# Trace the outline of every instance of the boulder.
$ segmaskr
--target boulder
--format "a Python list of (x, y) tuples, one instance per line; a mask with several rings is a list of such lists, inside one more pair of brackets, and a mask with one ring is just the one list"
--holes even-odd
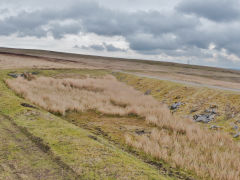
[(211, 121), (215, 118), (215, 115), (213, 114), (202, 114), (198, 115), (194, 115), (193, 119), (194, 119), (195, 122), (209, 123)]
[(183, 103), (179, 102), (177, 102), (175, 103), (170, 106), (170, 110), (174, 110), (178, 109), (182, 104), (183, 106)]
[(8, 76), (15, 78), (19, 77), (21, 75), (14, 73), (9, 73)]
[(211, 108), (210, 106), (210, 108), (205, 110), (204, 113), (198, 115), (194, 115), (193, 118), (194, 121), (197, 122), (208, 123), (213, 120), (214, 120), (215, 116), (216, 116), (217, 112), (215, 108)]

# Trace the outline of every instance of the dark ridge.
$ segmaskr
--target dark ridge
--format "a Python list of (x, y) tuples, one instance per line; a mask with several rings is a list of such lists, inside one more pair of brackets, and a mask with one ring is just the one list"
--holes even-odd
[[(194, 69), (203, 69), (207, 71), (230, 72), (228, 73), (231, 73), (240, 74), (240, 70), (232, 69), (226, 69), (218, 67), (212, 67), (200, 65), (193, 65), (185, 64), (170, 62), (158, 61), (148, 60), (132, 59), (122, 58), (110, 57), (98, 56), (90, 55), (78, 54), (63, 52), (52, 51), (46, 50), (26, 49), (7, 48), (1, 47), (0, 48), (0, 54), (16, 55), (20, 56), (29, 57), (39, 58), (43, 58), (50, 61), (76, 62), (79, 62), (76, 60), (70, 60), (64, 59), (68, 57), (75, 58), (80, 58), (100, 60), (110, 60), (126, 62), (131, 62), (142, 63), (150, 65), (160, 65), (165, 66), (178, 67)], [(62, 58), (53, 57), (49, 57), (52, 56), (59, 56)]]

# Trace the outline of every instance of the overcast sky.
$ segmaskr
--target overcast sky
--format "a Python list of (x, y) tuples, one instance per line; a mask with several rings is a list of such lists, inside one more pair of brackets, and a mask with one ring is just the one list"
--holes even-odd
[(210, 0), (206, 1), (200, 0), (125, 0), (118, 1), (108, 0), (5, 0), (0, 0), (0, 47), (8, 47), (42, 49), (108, 56), (148, 59), (205, 65), (240, 69), (240, 0)]

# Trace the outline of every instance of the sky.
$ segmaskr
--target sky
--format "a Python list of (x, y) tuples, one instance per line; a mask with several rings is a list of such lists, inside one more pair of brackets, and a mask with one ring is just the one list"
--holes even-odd
[(106, 0), (22, 0), (0, 0), (0, 47), (40, 49), (105, 56), (164, 61), (230, 68), (240, 69), (240, 0), (210, 0), (206, 1), (200, 0), (125, 0), (118, 1)]

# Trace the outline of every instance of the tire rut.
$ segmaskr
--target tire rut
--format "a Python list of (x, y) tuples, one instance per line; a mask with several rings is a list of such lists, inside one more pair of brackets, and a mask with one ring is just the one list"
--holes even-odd
[(1, 143), (0, 150), (0, 179), (4, 178), (5, 179), (78, 179), (78, 177), (73, 170), (68, 167), (57, 158), (53, 157), (53, 156), (45, 147), (41, 145), (24, 130), (16, 125), (11, 118), (0, 114), (0, 139)]

